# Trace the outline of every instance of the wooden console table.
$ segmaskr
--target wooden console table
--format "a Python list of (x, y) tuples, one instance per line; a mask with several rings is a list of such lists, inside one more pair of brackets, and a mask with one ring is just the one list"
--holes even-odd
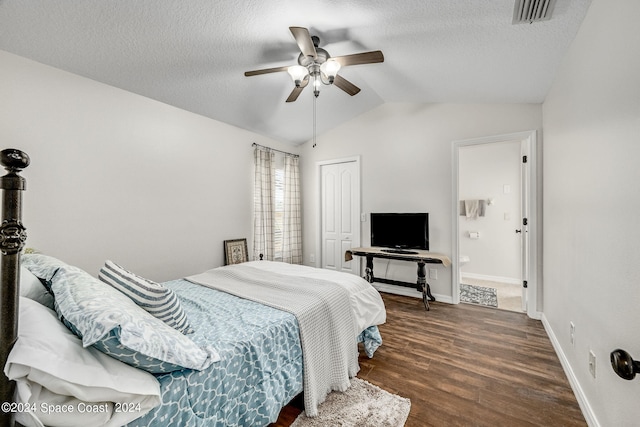
[[(445, 255), (422, 250), (399, 250), (376, 247), (360, 247), (347, 250), (345, 254), (345, 261), (353, 260), (353, 256), (366, 256), (366, 262), (365, 279), (370, 283), (377, 282), (411, 287), (415, 287), (418, 291), (422, 293), (425, 309), (429, 311), (429, 301), (435, 301), (430, 290), (430, 285), (426, 282), (425, 264), (441, 264), (446, 267), (451, 266), (451, 260)], [(375, 277), (373, 271), (373, 258), (390, 259), (404, 261), (417, 262), (418, 266), (416, 284)]]

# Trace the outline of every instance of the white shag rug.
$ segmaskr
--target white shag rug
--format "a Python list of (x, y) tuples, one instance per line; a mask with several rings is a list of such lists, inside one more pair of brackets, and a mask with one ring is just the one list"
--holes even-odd
[(345, 392), (333, 392), (328, 395), (326, 400), (319, 407), (318, 417), (308, 418), (303, 411), (290, 427), (326, 427), (331, 426), (354, 427), (403, 427), (409, 414), (411, 404), (409, 399), (390, 393), (364, 380), (353, 377), (351, 381), (351, 387)]

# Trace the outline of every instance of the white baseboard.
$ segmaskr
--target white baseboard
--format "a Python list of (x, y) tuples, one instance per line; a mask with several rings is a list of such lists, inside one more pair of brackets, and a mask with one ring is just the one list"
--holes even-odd
[(465, 278), (490, 281), (501, 283), (517, 285), (522, 285), (522, 283), (519, 279), (506, 277), (494, 276), (471, 273), (461, 272), (461, 280)]
[(415, 288), (381, 283), (375, 282), (371, 285), (380, 292), (382, 292), (400, 295), (418, 298), (422, 299), (422, 293)]
[(541, 321), (559, 359), (573, 391), (575, 395), (583, 415), (589, 427), (601, 427), (593, 411), (567, 358), (561, 347), (557, 338), (546, 317), (542, 313)]
[(451, 296), (448, 295), (434, 294), (433, 295), (436, 299), (437, 302), (441, 302), (451, 304), (453, 304), (453, 300)]

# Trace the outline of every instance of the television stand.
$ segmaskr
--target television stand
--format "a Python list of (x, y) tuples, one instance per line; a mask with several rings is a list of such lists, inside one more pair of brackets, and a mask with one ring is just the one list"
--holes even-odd
[[(430, 310), (429, 301), (435, 301), (435, 297), (431, 294), (430, 287), (426, 280), (425, 268), (425, 264), (441, 264), (447, 267), (452, 264), (449, 258), (445, 255), (422, 250), (408, 251), (393, 249), (388, 249), (377, 247), (364, 247), (360, 248), (353, 248), (346, 251), (344, 260), (349, 261), (353, 259), (353, 255), (366, 257), (366, 262), (365, 279), (370, 283), (376, 282), (411, 287), (415, 287), (417, 291), (422, 292), (423, 302), (426, 310)], [(373, 258), (390, 259), (404, 261), (416, 262), (418, 266), (417, 275), (417, 281), (415, 284), (407, 282), (398, 281), (375, 277), (373, 271)]]

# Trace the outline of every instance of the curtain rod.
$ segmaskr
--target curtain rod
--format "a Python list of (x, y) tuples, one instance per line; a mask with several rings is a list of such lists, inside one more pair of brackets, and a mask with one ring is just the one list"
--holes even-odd
[(300, 157), (298, 156), (300, 155), (287, 152), (281, 150), (275, 149), (265, 146), (258, 144), (254, 142), (253, 144), (252, 142), (252, 146), (255, 146), (260, 147), (265, 149), (282, 153), (288, 155), (296, 157)]

